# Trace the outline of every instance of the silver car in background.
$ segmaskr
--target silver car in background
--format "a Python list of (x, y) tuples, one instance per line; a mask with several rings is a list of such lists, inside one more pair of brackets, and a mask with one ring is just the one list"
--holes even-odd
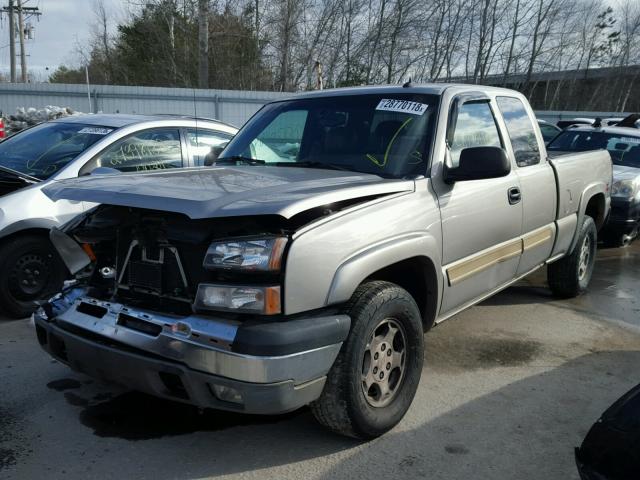
[(44, 123), (18, 133), (0, 143), (0, 309), (6, 316), (25, 317), (35, 310), (37, 301), (58, 290), (64, 280), (66, 272), (49, 242), (48, 235), (49, 229), (64, 223), (96, 204), (76, 201), (52, 201), (41, 192), (44, 187), (57, 181), (104, 171), (143, 172), (210, 165), (214, 162), (217, 155), (237, 131), (235, 127), (213, 120), (182, 116), (154, 115), (97, 114), (69, 117)]

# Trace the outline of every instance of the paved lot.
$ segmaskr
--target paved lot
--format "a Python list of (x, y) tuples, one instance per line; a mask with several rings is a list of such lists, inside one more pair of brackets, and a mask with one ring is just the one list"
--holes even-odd
[(407, 416), (399, 426), (384, 437), (365, 444), (335, 436), (317, 427), (307, 409), (282, 417), (255, 417), (216, 412), (206, 412), (101, 385), (75, 374), (40, 351), (28, 321), (0, 321), (0, 478), (116, 478), (189, 479), (213, 477), (299, 479), (377, 478), (484, 479), (577, 479), (573, 458), (573, 447), (578, 445), (592, 423), (611, 402), (640, 381), (640, 317), (639, 290), (640, 244), (626, 250), (601, 250), (591, 293), (578, 299), (563, 302), (552, 299), (544, 287), (544, 275), (536, 275), (433, 329), (426, 337), (427, 360), (418, 394)]

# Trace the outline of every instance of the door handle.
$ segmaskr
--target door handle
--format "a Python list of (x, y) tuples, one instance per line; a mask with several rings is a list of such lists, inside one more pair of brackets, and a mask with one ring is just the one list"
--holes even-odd
[(513, 205), (519, 203), (521, 200), (522, 196), (519, 188), (517, 187), (510, 187), (508, 191), (508, 198), (509, 204)]

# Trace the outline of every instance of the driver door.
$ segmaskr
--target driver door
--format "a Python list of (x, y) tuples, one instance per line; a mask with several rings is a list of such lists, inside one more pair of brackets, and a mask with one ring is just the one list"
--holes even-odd
[[(444, 291), (440, 313), (441, 317), (454, 312), (511, 280), (515, 277), (521, 253), (522, 203), (517, 196), (520, 187), (518, 176), (512, 164), (512, 171), (505, 177), (463, 181), (447, 184), (442, 177), (433, 179), (439, 202), (442, 222)], [(449, 167), (456, 167), (462, 150), (467, 147), (490, 146), (505, 147), (497, 124), (490, 99), (467, 99), (460, 97), (453, 100), (447, 131), (446, 161)]]

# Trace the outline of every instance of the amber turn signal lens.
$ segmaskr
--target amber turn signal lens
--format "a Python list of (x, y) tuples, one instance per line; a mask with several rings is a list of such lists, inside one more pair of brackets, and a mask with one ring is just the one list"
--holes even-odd
[(279, 286), (274, 287), (267, 287), (265, 290), (264, 313), (268, 315), (272, 315), (281, 313), (281, 297), (280, 293), (281, 291)]
[(81, 244), (81, 246), (84, 251), (93, 263), (94, 262), (96, 261), (96, 257), (95, 254), (92, 249), (91, 245), (86, 243)]

